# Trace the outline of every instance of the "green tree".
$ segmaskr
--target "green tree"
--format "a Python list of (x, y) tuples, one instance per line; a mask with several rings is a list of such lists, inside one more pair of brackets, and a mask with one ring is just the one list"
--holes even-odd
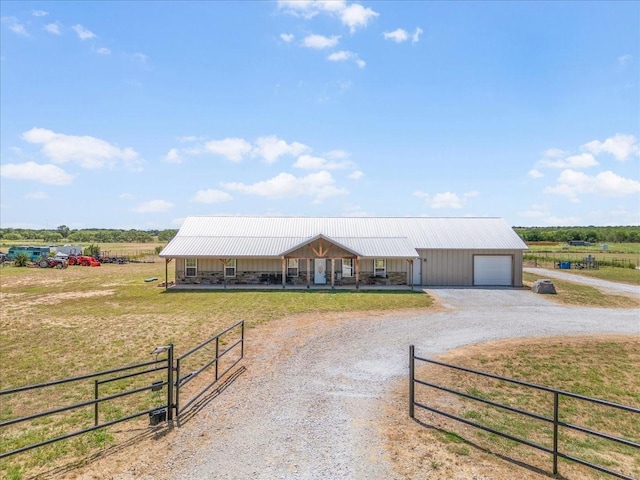
[(101, 252), (99, 245), (91, 244), (83, 252), (87, 255), (92, 256), (95, 258), (99, 257)]
[(61, 236), (61, 238), (67, 238), (71, 230), (70, 229), (70, 228), (65, 225), (60, 225), (62, 226), (58, 226), (56, 230)]
[(63, 237), (60, 233), (56, 232), (48, 232), (43, 235), (43, 237), (44, 241), (48, 243), (56, 243), (61, 241)]

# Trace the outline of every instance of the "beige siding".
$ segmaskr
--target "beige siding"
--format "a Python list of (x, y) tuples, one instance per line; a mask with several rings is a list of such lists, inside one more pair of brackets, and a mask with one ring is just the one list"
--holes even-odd
[(473, 255), (511, 255), (513, 259), (513, 286), (522, 286), (522, 251), (506, 250), (418, 250), (422, 263), (422, 284), (428, 286), (473, 286)]

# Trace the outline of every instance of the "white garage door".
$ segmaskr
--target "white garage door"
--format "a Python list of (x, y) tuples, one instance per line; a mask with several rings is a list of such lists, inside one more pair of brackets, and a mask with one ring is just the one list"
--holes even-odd
[(487, 255), (478, 255), (474, 257), (474, 285), (499, 286), (512, 286), (512, 256), (500, 255), (493, 256)]

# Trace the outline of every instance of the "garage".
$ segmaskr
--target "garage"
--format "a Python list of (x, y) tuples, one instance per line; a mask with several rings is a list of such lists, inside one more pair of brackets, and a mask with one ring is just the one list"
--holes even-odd
[(476, 286), (511, 286), (513, 283), (512, 275), (513, 269), (512, 267), (513, 257), (509, 255), (476, 255), (474, 258), (474, 280), (473, 284)]

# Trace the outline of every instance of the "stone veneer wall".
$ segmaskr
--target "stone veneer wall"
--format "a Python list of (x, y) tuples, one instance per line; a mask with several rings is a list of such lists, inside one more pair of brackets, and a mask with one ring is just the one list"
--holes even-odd
[[(252, 285), (281, 284), (281, 274), (268, 273), (262, 272), (237, 272), (236, 277), (227, 277), (227, 284), (247, 284)], [(360, 283), (363, 285), (406, 285), (406, 272), (387, 272), (387, 277), (373, 277), (373, 272), (368, 272), (364, 271), (360, 273)], [(214, 272), (200, 271), (196, 277), (185, 277), (184, 273), (180, 273), (176, 279), (176, 284), (203, 284), (220, 285), (224, 284), (223, 272)], [(300, 271), (298, 277), (288, 277), (286, 284), (301, 285), (307, 285), (307, 275), (306, 271)], [(349, 285), (355, 285), (355, 276), (351, 277), (344, 277), (340, 280), (336, 280), (336, 284)], [(314, 272), (311, 272), (311, 284), (313, 285)], [(331, 285), (330, 279), (327, 279), (327, 285)]]

